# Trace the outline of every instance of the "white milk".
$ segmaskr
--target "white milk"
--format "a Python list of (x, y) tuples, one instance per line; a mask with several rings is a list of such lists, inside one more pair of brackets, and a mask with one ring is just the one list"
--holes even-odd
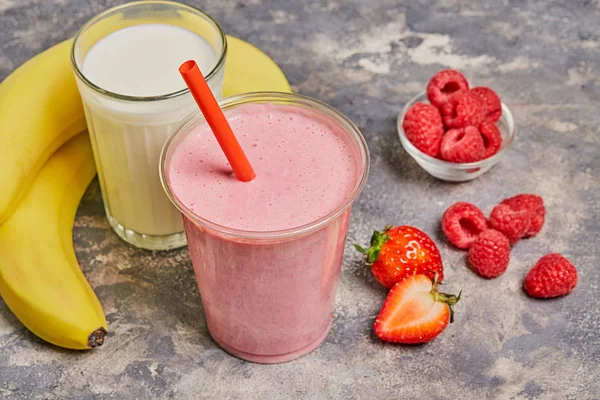
[[(145, 97), (139, 100), (123, 99), (94, 90), (78, 80), (79, 88), (82, 96), (106, 211), (110, 224), (120, 236), (129, 242), (144, 248), (157, 249), (177, 247), (185, 244), (180, 213), (172, 206), (164, 193), (159, 180), (158, 169), (160, 150), (173, 128), (196, 107), (193, 99), (189, 93), (160, 100), (152, 100), (147, 97), (167, 95), (185, 89), (185, 84), (178, 71), (178, 67), (185, 61), (191, 59), (195, 60), (204, 74), (208, 74), (218, 62), (218, 56), (205, 39), (185, 29), (165, 24), (147, 24), (126, 28), (115, 32), (98, 41), (85, 56), (82, 67), (82, 73), (90, 82), (102, 89), (118, 95)], [(223, 72), (221, 67), (219, 72), (207, 82), (217, 97), (221, 95)]]
[(102, 39), (93, 46), (86, 55), (82, 66), (84, 75), (97, 86), (114, 93), (140, 97), (157, 96), (175, 92), (185, 88), (185, 84), (177, 69), (182, 63), (190, 59), (194, 59), (205, 76), (217, 63), (217, 56), (206, 40), (191, 31), (175, 26), (160, 24), (147, 24), (119, 30)]

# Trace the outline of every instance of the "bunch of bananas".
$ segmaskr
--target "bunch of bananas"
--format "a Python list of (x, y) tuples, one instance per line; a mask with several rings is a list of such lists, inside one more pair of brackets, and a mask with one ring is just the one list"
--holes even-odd
[(0, 293), (7, 305), (26, 327), (43, 339), (58, 346), (75, 349), (88, 349), (101, 345), (107, 332), (106, 321), (101, 305), (78, 265), (72, 242), (72, 228), (79, 201), (96, 173), (89, 140), (85, 131), (85, 118), (69, 60), (70, 40), (59, 44), (35, 57), (20, 67), (0, 84), (0, 142), (3, 146), (0, 161)]
[[(71, 68), (69, 54), (72, 40), (67, 40), (45, 51), (22, 65), (0, 84), (0, 294), (8, 306), (24, 325), (39, 337), (58, 346), (74, 349), (89, 349), (103, 344), (107, 331), (106, 321), (101, 305), (78, 265), (72, 242), (72, 228), (79, 201), (96, 173), (80, 98)], [(272, 60), (258, 49), (239, 39), (227, 36), (229, 50), (225, 73), (224, 95), (229, 95), (260, 90), (292, 92), (286, 77)]]

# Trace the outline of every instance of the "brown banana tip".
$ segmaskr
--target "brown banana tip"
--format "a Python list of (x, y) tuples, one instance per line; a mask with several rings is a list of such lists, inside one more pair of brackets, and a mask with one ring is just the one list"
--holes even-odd
[(104, 339), (107, 334), (107, 331), (103, 328), (101, 327), (90, 334), (88, 338), (88, 347), (93, 348), (101, 346), (104, 342)]

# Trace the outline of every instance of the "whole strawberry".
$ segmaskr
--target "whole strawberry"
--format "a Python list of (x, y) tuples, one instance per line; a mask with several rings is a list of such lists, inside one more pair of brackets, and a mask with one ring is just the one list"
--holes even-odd
[(388, 225), (381, 231), (375, 231), (372, 236), (369, 249), (365, 249), (358, 245), (354, 245), (358, 251), (366, 255), (367, 263), (371, 264), (371, 269), (376, 280), (387, 288), (391, 288), (396, 283), (407, 277), (419, 274), (423, 274), (442, 283), (444, 277), (441, 256), (437, 247), (428, 235), (416, 228), (409, 226), (392, 227)]
[(436, 282), (424, 275), (420, 274), (406, 278), (392, 287), (374, 323), (374, 332), (381, 339), (387, 341), (406, 344), (413, 344), (424, 343), (432, 340), (440, 334), (447, 326), (449, 322), (453, 322), (453, 313), (452, 306), (459, 301), (461, 294), (457, 296), (438, 292), (436, 286)]
[(577, 270), (565, 257), (557, 253), (551, 253), (541, 258), (529, 272), (526, 277), (524, 283), (524, 288), (527, 294), (534, 298), (552, 298), (568, 294), (574, 289), (578, 281)]

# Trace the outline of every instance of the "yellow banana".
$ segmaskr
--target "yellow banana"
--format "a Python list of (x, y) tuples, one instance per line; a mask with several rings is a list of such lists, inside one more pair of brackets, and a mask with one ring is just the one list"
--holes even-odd
[(72, 227), (79, 201), (95, 174), (95, 168), (88, 136), (85, 132), (72, 139), (57, 151), (43, 167), (18, 207), (5, 223), (0, 226), (0, 294), (8, 306), (24, 325), (41, 338), (58, 346), (75, 349), (88, 349), (102, 344), (106, 333), (106, 321), (100, 304), (77, 263), (72, 242)]
[(2, 145), (0, 160), (0, 225), (13, 212), (38, 172), (50, 156), (65, 142), (85, 129), (85, 118), (70, 63), (69, 52), (72, 40), (67, 40), (43, 52), (25, 63), (0, 83), (0, 141)]

